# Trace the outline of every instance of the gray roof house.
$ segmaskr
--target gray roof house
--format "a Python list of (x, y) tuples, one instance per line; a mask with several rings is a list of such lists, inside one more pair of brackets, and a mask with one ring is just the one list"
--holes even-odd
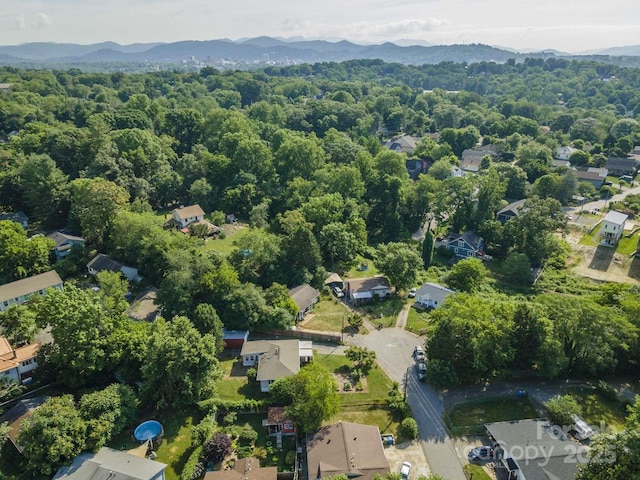
[(424, 308), (436, 308), (440, 306), (448, 296), (455, 293), (455, 291), (434, 283), (426, 282), (416, 291), (416, 306)]
[(288, 291), (298, 308), (298, 312), (296, 318), (296, 322), (301, 321), (304, 316), (313, 309), (313, 305), (318, 302), (320, 292), (316, 289), (307, 284), (303, 284)]
[(164, 480), (164, 472), (166, 465), (162, 463), (103, 446), (97, 453), (84, 453), (75, 458), (71, 465), (60, 468), (52, 480)]
[(242, 362), (243, 366), (253, 367), (257, 365), (257, 373), (256, 380), (260, 383), (261, 392), (268, 392), (271, 384), (277, 379), (297, 374), (300, 370), (301, 363), (307, 363), (313, 358), (312, 342), (297, 340), (259, 340), (257, 341), (247, 341), (243, 343), (241, 351)]
[(6, 422), (9, 428), (8, 437), (11, 442), (19, 453), (23, 453), (23, 447), (19, 445), (18, 438), (21, 426), (25, 421), (29, 420), (34, 411), (44, 403), (47, 398), (48, 397), (42, 396), (29, 399), (24, 399), (20, 401), (15, 405), (4, 413), (0, 418), (0, 423)]
[(28, 229), (28, 218), (24, 212), (18, 211), (19, 212), (0, 213), (0, 221), (5, 220), (13, 221), (20, 224), (24, 229)]
[(322, 427), (315, 433), (307, 437), (306, 447), (307, 451), (307, 480), (317, 480), (338, 475), (346, 475), (349, 479), (366, 480), (372, 480), (377, 476), (384, 477), (391, 471), (385, 454), (378, 426), (342, 422)]
[(607, 213), (603, 220), (601, 229), (600, 230), (600, 245), (612, 247), (616, 246), (623, 234), (626, 221), (629, 218), (626, 214), (612, 210)]
[(33, 295), (44, 295), (49, 288), (53, 288), (62, 290), (63, 286), (63, 282), (57, 273), (54, 270), (47, 272), (5, 284), (0, 286), (0, 312), (6, 310), (10, 305), (17, 304), (22, 304), (28, 301)]
[(484, 255), (484, 239), (472, 231), (467, 231), (461, 234), (457, 233), (451, 233), (445, 238), (436, 242), (435, 247), (444, 247), (458, 257), (467, 258), (474, 258), (489, 259), (489, 257)]
[(568, 160), (571, 155), (572, 154), (577, 151), (578, 151), (578, 149), (568, 146), (562, 146), (558, 148), (557, 149), (555, 153), (555, 158), (559, 160)]
[(601, 188), (606, 180), (606, 176), (604, 177), (598, 172), (591, 171), (577, 170), (575, 173), (578, 181), (583, 182), (589, 182), (597, 189)]
[(509, 220), (519, 215), (525, 203), (526, 199), (522, 199), (511, 203), (496, 213), (497, 220), (504, 224)]
[(390, 139), (386, 144), (385, 142), (385, 147), (398, 153), (406, 153), (409, 157), (413, 156), (416, 146), (420, 139), (419, 137), (415, 137), (408, 135), (401, 135)]
[(73, 246), (75, 245), (83, 247), (86, 241), (81, 237), (66, 234), (62, 232), (57, 231), (47, 235), (47, 239), (48, 238), (52, 239), (55, 243), (54, 248), (54, 252), (56, 256), (56, 260), (59, 260), (65, 257), (70, 253)]
[(130, 282), (139, 283), (142, 279), (136, 268), (123, 265), (123, 264), (103, 254), (97, 254), (87, 265), (88, 272), (92, 275), (96, 275), (100, 272), (105, 270), (115, 272), (121, 272)]
[(540, 419), (528, 419), (524, 420), (490, 423), (485, 425), (488, 434), (500, 447), (503, 452), (501, 459), (495, 462), (496, 471), (498, 478), (508, 479), (545, 480), (574, 480), (579, 464), (585, 462), (587, 457), (587, 452), (585, 447), (575, 442), (568, 440), (565, 434), (559, 426), (551, 424), (548, 420)]
[(605, 165), (609, 171), (611, 175), (618, 176), (628, 175), (631, 176), (635, 176), (638, 166), (636, 160), (632, 158), (610, 157), (607, 161)]
[(383, 298), (392, 293), (391, 285), (386, 277), (382, 276), (376, 276), (376, 277), (349, 279), (345, 280), (345, 294), (350, 302), (355, 303), (360, 303), (369, 301), (376, 297)]

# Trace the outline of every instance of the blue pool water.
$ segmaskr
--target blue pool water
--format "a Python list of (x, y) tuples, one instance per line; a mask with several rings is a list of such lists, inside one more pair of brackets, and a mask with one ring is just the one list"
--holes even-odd
[(150, 420), (142, 423), (135, 429), (134, 434), (135, 439), (139, 441), (144, 441), (155, 438), (159, 436), (163, 433), (163, 429), (162, 425), (158, 422), (154, 420)]

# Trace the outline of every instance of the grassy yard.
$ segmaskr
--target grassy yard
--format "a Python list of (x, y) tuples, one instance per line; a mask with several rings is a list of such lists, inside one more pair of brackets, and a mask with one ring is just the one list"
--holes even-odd
[(401, 443), (410, 439), (403, 436), (400, 431), (400, 423), (394, 420), (387, 409), (377, 406), (370, 406), (366, 407), (360, 406), (343, 406), (340, 412), (325, 424), (329, 424), (341, 421), (364, 424), (367, 425), (377, 425), (381, 434), (393, 434), (395, 438), (396, 443)]
[(630, 237), (623, 235), (619, 242), (617, 247), (616, 252), (623, 255), (628, 256), (635, 252), (637, 248), (638, 244), (638, 240), (640, 237), (640, 232), (636, 232), (635, 234)]
[(283, 437), (283, 445), (281, 450), (277, 450), (275, 438), (267, 436), (265, 428), (262, 425), (262, 421), (267, 418), (265, 413), (259, 413), (257, 414), (237, 414), (237, 421), (233, 424), (236, 426), (241, 426), (248, 424), (258, 433), (258, 437), (254, 446), (265, 448), (267, 452), (266, 458), (260, 462), (262, 466), (278, 466), (278, 472), (292, 471), (292, 465), (287, 465), (285, 461), (286, 454), (290, 451), (295, 451), (295, 442), (294, 437)]
[(490, 422), (495, 422), (534, 418), (538, 416), (536, 411), (527, 398), (499, 397), (494, 397), (488, 399), (463, 402), (454, 405), (445, 415), (445, 420), (455, 435), (459, 435), (481, 433), (484, 429), (483, 424)]
[(227, 357), (222, 357), (221, 364), (221, 369), (223, 373), (223, 380), (217, 383), (217, 393), (218, 397), (225, 400), (240, 401), (246, 398), (257, 399), (265, 398), (268, 395), (260, 391), (258, 382), (249, 382), (246, 373), (247, 367), (243, 367), (241, 361), (236, 357)]
[(246, 225), (238, 224), (227, 224), (222, 227), (226, 233), (226, 237), (223, 239), (207, 239), (205, 246), (205, 250), (214, 250), (225, 256), (230, 255), (236, 247), (234, 243), (248, 234), (250, 230)]
[(609, 431), (612, 430), (620, 431), (624, 429), (625, 418), (627, 415), (626, 407), (623, 403), (617, 400), (607, 398), (601, 392), (594, 388), (573, 389), (569, 393), (577, 399), (578, 404), (582, 406), (583, 412), (582, 416), (588, 424), (598, 426), (601, 430), (604, 425)]
[(304, 320), (301, 325), (306, 329), (328, 332), (341, 332), (343, 324), (348, 327), (346, 320), (349, 312), (345, 306), (336, 298), (332, 295), (328, 296), (323, 295), (318, 303), (314, 305), (312, 313), (308, 315), (309, 318)]
[(481, 465), (476, 465), (472, 464), (468, 464), (463, 467), (463, 470), (467, 479), (480, 480), (492, 480), (492, 478)]
[[(358, 255), (355, 260), (356, 264), (349, 271), (344, 274), (343, 278), (365, 278), (372, 277), (380, 273), (371, 259), (368, 259)], [(357, 270), (357, 266), (361, 265), (362, 263), (366, 263), (369, 269), (361, 271)]]
[[(158, 461), (167, 464), (165, 475), (166, 480), (178, 480), (187, 459), (191, 451), (191, 430), (193, 425), (197, 424), (200, 419), (200, 413), (196, 406), (184, 409), (168, 409), (159, 412), (155, 417), (163, 426), (164, 434), (162, 442), (155, 447)], [(139, 445), (133, 438), (133, 428), (127, 430), (109, 442), (108, 446), (120, 450), (126, 450), (131, 449)], [(141, 423), (146, 418), (139, 418)]]
[[(366, 376), (367, 389), (363, 392), (340, 393), (340, 399), (343, 406), (349, 405), (368, 404), (381, 404), (385, 402), (388, 397), (388, 392), (391, 390), (392, 382), (380, 368), (376, 366)], [(328, 370), (336, 374), (348, 374), (352, 363), (342, 355), (319, 355), (315, 354), (314, 361), (323, 366)]]
[(391, 327), (396, 324), (397, 318), (405, 303), (406, 299), (395, 295), (391, 295), (384, 299), (377, 301), (373, 301), (356, 309), (368, 320), (376, 326)]
[(426, 331), (429, 324), (428, 319), (428, 313), (425, 311), (420, 311), (414, 308), (410, 308), (407, 319), (406, 330), (410, 331), (419, 335), (423, 335)]

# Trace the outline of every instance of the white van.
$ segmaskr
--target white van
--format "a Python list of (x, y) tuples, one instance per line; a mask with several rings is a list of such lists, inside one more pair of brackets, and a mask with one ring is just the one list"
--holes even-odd
[(593, 429), (580, 417), (576, 415), (572, 415), (573, 422), (573, 427), (571, 433), (579, 440), (586, 440), (590, 438), (595, 433)]

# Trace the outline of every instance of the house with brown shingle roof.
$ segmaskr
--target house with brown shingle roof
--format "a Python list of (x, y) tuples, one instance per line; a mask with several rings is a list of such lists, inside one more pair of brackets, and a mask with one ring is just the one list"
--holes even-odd
[(219, 471), (210, 471), (205, 474), (204, 480), (277, 480), (277, 467), (261, 467), (259, 463), (259, 459), (252, 457), (246, 457), (248, 458), (236, 459), (232, 469)]
[(25, 421), (29, 420), (34, 411), (44, 403), (47, 398), (43, 396), (30, 399), (25, 399), (20, 401), (15, 405), (4, 413), (0, 418), (0, 423), (6, 422), (9, 428), (8, 437), (11, 442), (19, 453), (23, 453), (23, 447), (19, 445), (18, 440), (19, 433), (22, 425)]
[(257, 367), (257, 374), (256, 379), (260, 384), (261, 392), (268, 392), (271, 384), (275, 380), (297, 374), (300, 370), (301, 363), (308, 363), (313, 357), (312, 342), (297, 340), (260, 340), (243, 342), (241, 353), (243, 367)]
[(52, 288), (62, 290), (64, 284), (56, 271), (51, 271), (36, 275), (2, 285), (0, 285), (0, 312), (4, 311), (10, 306), (16, 304), (22, 304), (26, 302), (34, 295), (44, 295), (48, 289)]
[(392, 292), (391, 286), (387, 278), (383, 276), (375, 276), (377, 277), (349, 279), (345, 280), (345, 293), (350, 302), (355, 303), (363, 303), (371, 300), (376, 297), (383, 298), (391, 294)]
[(367, 425), (345, 422), (338, 423), (322, 427), (312, 435), (307, 437), (307, 480), (317, 480), (338, 475), (346, 475), (349, 479), (366, 480), (372, 480), (378, 475), (385, 477), (390, 471), (389, 463), (386, 458), (378, 426)]
[(33, 343), (15, 348), (11, 345), (6, 337), (0, 337), (0, 376), (8, 377), (22, 384), (31, 381), (32, 374), (31, 373), (37, 366), (36, 357), (41, 344)]

